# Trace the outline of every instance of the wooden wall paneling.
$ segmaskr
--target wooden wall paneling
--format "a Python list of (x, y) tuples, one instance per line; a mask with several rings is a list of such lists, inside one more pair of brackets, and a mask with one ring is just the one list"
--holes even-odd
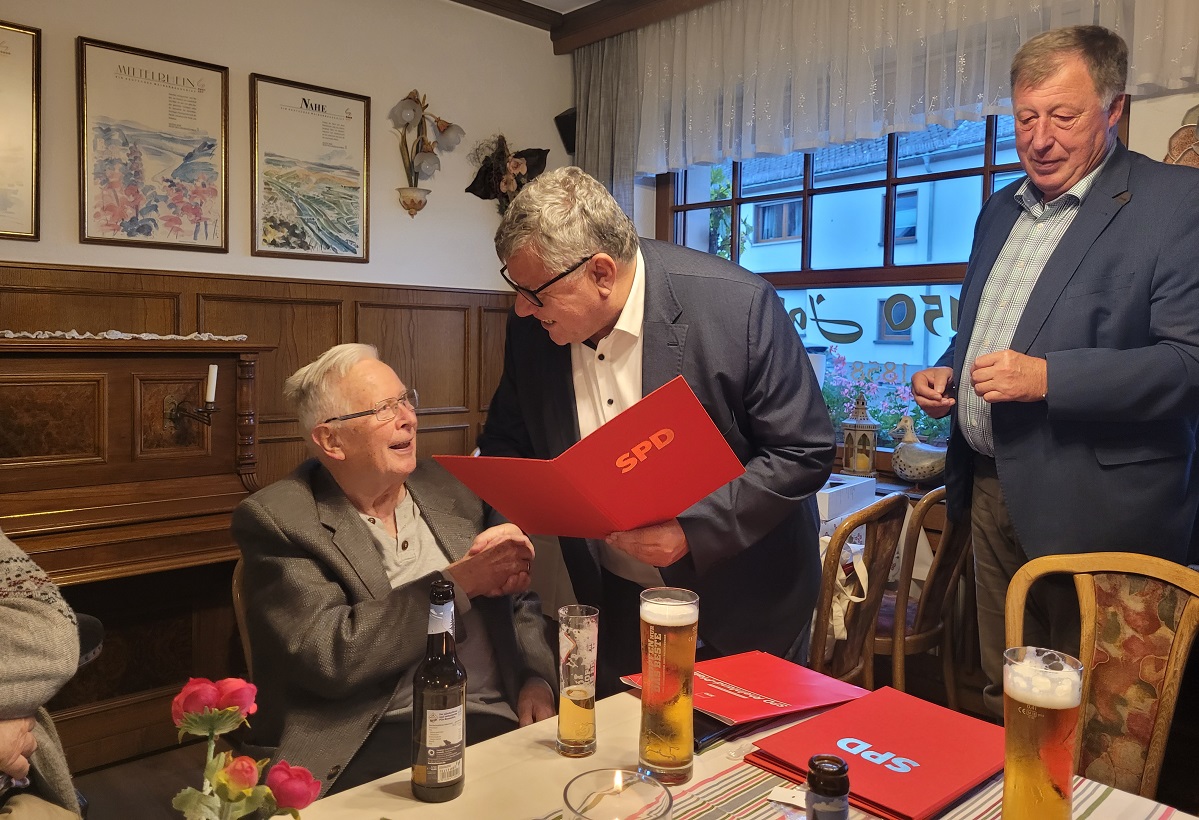
[(106, 410), (108, 406), (107, 381), (104, 373), (20, 374), (9, 373), (0, 378), (0, 470), (45, 465), (103, 464), (107, 461), (108, 449)]
[[(293, 442), (298, 434), (297, 419), (282, 399), (283, 382), (298, 369), (344, 339), (341, 300), (326, 298), (283, 298), (277, 295), (259, 295), (233, 296), (208, 291), (197, 295), (197, 325), (203, 331), (224, 335), (246, 334), (253, 341), (274, 345), (275, 350), (259, 356), (257, 367), (257, 412), (259, 473), (257, 482), (264, 486), (287, 475), (303, 458), (294, 447), (279, 447), (279, 442)], [(258, 290), (270, 291), (269, 283), (255, 283)]]
[(117, 291), (101, 288), (68, 288), (49, 290), (12, 284), (0, 279), (0, 302), (4, 303), (0, 329), (33, 332), (37, 331), (76, 330), (80, 333), (99, 334), (108, 330), (136, 333), (180, 334), (180, 307), (178, 293), (149, 294), (132, 291)]
[(355, 329), (357, 341), (377, 346), (382, 360), (393, 366), (405, 384), (418, 390), (421, 401), (420, 414), (468, 412), (469, 406), (469, 374), (471, 336), (469, 309), (463, 306), (444, 306), (401, 304), (359, 303), (356, 307)]
[(508, 308), (482, 307), (480, 311), (480, 346), (477, 371), (479, 378), (479, 394), (477, 408), (482, 411), (486, 411), (497, 387), (503, 370), (507, 320), (511, 312)]
[(422, 425), (418, 427), (417, 442), (418, 457), (426, 457), (436, 454), (469, 454), (475, 446), (474, 441), (470, 439), (472, 425), (466, 424)]

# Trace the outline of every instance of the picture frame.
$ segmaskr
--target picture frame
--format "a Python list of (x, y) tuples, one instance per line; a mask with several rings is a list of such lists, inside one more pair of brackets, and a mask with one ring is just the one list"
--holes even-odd
[(77, 46), (78, 115), (79, 127), (80, 242), (228, 253), (227, 134), (228, 110), (228, 68), (221, 66), (79, 36)]
[(252, 173), (251, 216), (251, 255), (364, 263), (369, 261), (369, 165), (370, 97), (258, 74), (250, 74)]
[(41, 29), (0, 21), (0, 122), (5, 124), (0, 142), (0, 238), (35, 241), (40, 240)]

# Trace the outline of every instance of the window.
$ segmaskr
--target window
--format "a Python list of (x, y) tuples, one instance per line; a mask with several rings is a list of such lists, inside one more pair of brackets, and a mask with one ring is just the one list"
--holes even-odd
[(752, 223), (754, 228), (754, 243), (778, 241), (792, 241), (802, 239), (802, 200), (796, 200), (755, 205)]
[(990, 117), (980, 122), (962, 122), (952, 129), (939, 127), (784, 157), (765, 157), (690, 170), (664, 178), (659, 214), (673, 229), (673, 241), (726, 257), (772, 281), (809, 349), (827, 348), (823, 390), (837, 424), (850, 410), (858, 392), (866, 394), (871, 413), (882, 425), (880, 443), (902, 415), (913, 415), (919, 432), (933, 438), (948, 432), (947, 420), (935, 422), (922, 416), (910, 399), (911, 374), (939, 359), (957, 326), (958, 302), (977, 216), (987, 196), (1022, 175), (1015, 153), (1012, 117)]

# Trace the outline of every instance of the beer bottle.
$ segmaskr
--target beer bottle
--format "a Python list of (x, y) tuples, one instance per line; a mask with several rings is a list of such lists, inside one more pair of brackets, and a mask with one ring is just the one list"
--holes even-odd
[(467, 674), (456, 654), (454, 634), (455, 611), (452, 582), (437, 579), (431, 587), (426, 656), (416, 670), (413, 684), (412, 787), (415, 797), (426, 802), (444, 802), (461, 795), (464, 785), (465, 713)]
[(808, 766), (808, 792), (806, 798), (806, 812), (808, 820), (847, 820), (849, 807), (849, 780), (847, 763), (838, 756), (830, 754), (817, 754), (810, 758)]

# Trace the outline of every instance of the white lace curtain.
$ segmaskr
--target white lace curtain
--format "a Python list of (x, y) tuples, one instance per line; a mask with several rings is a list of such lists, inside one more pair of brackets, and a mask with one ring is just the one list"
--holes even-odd
[(1128, 41), (1131, 49), (1130, 92), (1137, 94), (1199, 87), (1199, 0), (723, 0), (637, 31), (640, 102), (635, 149), (635, 172), (650, 174), (765, 154), (781, 154), (923, 128), (1010, 111), (1008, 65), (1020, 42), (1047, 29), (1081, 23), (1099, 23), (1115, 30)]

